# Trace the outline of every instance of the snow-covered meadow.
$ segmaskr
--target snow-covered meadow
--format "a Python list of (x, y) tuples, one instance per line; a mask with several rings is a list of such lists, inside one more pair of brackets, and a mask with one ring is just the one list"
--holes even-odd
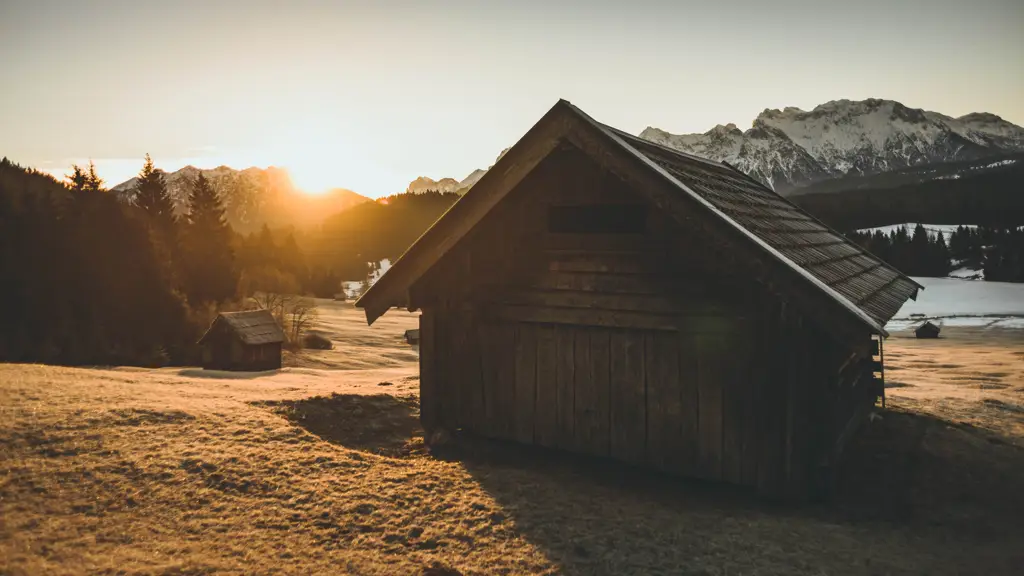
[[(912, 234), (918, 223), (905, 223), (861, 229), (857, 232), (868, 233), (881, 232), (886, 235), (888, 235), (902, 228), (906, 230), (908, 234)], [(940, 224), (931, 224), (923, 223), (922, 225), (931, 236), (937, 236), (940, 232), (946, 237), (947, 241), (949, 237), (960, 225)], [(962, 225), (965, 229), (974, 229), (978, 227), (974, 225)]]
[(1024, 328), (1024, 284), (966, 280), (954, 278), (934, 278), (916, 277), (915, 280), (925, 288), (919, 292), (917, 299), (908, 301), (888, 324), (887, 329), (891, 331), (911, 328), (926, 320), (945, 326), (969, 326), (993, 328)]

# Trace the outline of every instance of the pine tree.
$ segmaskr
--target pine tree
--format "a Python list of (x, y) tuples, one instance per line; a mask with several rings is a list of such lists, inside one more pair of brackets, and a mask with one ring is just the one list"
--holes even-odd
[(263, 262), (272, 266), (279, 267), (277, 250), (277, 246), (268, 225), (264, 223), (256, 239), (255, 245), (259, 256)]
[(188, 277), (188, 295), (191, 303), (210, 302), (221, 302), (229, 299), (235, 295), (238, 287), (238, 274), (231, 242), (233, 233), (225, 218), (225, 209), (218, 195), (206, 178), (200, 173), (191, 185), (185, 240), (186, 246), (185, 254)]
[(88, 174), (79, 166), (73, 163), (72, 168), (72, 174), (64, 176), (70, 189), (75, 192), (81, 192), (85, 190), (88, 182)]
[(75, 192), (100, 192), (104, 191), (103, 184), (103, 180), (97, 175), (93, 161), (90, 160), (89, 165), (87, 170), (75, 164), (72, 164), (72, 174), (65, 177), (71, 190)]
[(156, 170), (148, 152), (145, 157), (145, 163), (139, 174), (135, 188), (135, 194), (136, 204), (149, 215), (153, 223), (165, 233), (172, 231), (177, 223), (173, 205), (165, 183), (163, 173)]
[(90, 159), (87, 182), (87, 190), (94, 192), (101, 192), (105, 190), (103, 186), (104, 182), (96, 173), (95, 166), (92, 160)]
[(933, 272), (936, 277), (945, 277), (949, 273), (951, 268), (950, 263), (950, 252), (947, 246), (943, 232), (940, 230), (934, 243), (934, 250), (935, 268)]
[(964, 227), (960, 224), (951, 234), (949, 240), (948, 247), (951, 258), (956, 261), (962, 261), (966, 259), (967, 245), (967, 240)]
[(289, 231), (285, 236), (278, 250), (278, 256), (281, 263), (282, 269), (291, 273), (298, 278), (306, 276), (306, 264), (304, 255), (298, 245), (293, 232)]
[(218, 195), (210, 183), (201, 172), (191, 183), (189, 197), (189, 207), (188, 222), (190, 226), (197, 226), (206, 230), (215, 231), (228, 235), (229, 230), (225, 217), (225, 209)]

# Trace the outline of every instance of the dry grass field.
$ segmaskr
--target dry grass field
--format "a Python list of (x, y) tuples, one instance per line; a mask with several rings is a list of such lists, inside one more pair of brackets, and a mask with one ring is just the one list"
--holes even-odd
[(918, 341), (900, 332), (886, 343), (890, 407), (857, 438), (832, 504), (801, 507), (774, 506), (730, 490), (649, 474), (597, 461), (499, 445), (461, 446), (446, 454), (428, 454), (418, 432), (416, 353), (401, 340), (402, 331), (416, 324), (414, 315), (392, 312), (370, 329), (351, 305), (322, 301), (322, 328), (335, 340), (337, 349), (288, 357), (289, 368), (266, 374), (209, 373), (196, 369), (90, 369), (0, 364), (0, 574), (574, 574), (1020, 574), (1024, 561), (1024, 331), (947, 328), (940, 340)]

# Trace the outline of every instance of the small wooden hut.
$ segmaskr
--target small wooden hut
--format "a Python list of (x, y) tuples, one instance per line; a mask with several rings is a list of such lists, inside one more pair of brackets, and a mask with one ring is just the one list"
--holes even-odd
[(917, 338), (938, 338), (940, 331), (940, 327), (929, 321), (925, 321), (924, 323), (915, 329), (915, 334)]
[(208, 369), (242, 371), (262, 371), (281, 368), (282, 347), (285, 337), (283, 330), (269, 311), (265, 310), (220, 313), (198, 343), (202, 348), (202, 367)]
[(599, 123), (566, 101), (560, 101), (461, 198), (357, 301), (371, 323), (394, 305), (420, 311), (421, 421), (428, 435), (440, 428), (614, 458), (684, 475), (750, 486), (767, 495), (803, 497), (834, 466), (847, 440), (883, 392), (874, 374), (885, 324), (921, 286), (734, 167), (671, 150)]

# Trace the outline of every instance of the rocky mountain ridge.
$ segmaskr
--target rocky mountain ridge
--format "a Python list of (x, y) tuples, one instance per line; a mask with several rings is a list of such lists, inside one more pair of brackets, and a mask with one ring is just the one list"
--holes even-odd
[(1024, 129), (993, 114), (973, 113), (954, 118), (935, 112), (910, 108), (891, 100), (870, 99), (861, 101), (838, 100), (819, 105), (809, 112), (793, 107), (764, 110), (744, 132), (734, 124), (719, 125), (702, 134), (673, 134), (651, 126), (642, 131), (640, 137), (662, 145), (707, 158), (727, 162), (770, 185), (783, 194), (795, 193), (799, 188), (829, 179), (876, 174), (924, 165), (1003, 156), (1024, 151)]
[[(411, 193), (420, 193), (428, 191), (449, 192), (455, 192), (463, 195), (470, 188), (480, 180), (483, 176), (494, 164), (486, 169), (476, 169), (459, 182), (453, 178), (444, 178), (436, 181), (428, 177), (421, 176), (411, 182), (406, 192)], [(504, 148), (495, 159), (495, 163), (502, 158), (509, 148)]]

